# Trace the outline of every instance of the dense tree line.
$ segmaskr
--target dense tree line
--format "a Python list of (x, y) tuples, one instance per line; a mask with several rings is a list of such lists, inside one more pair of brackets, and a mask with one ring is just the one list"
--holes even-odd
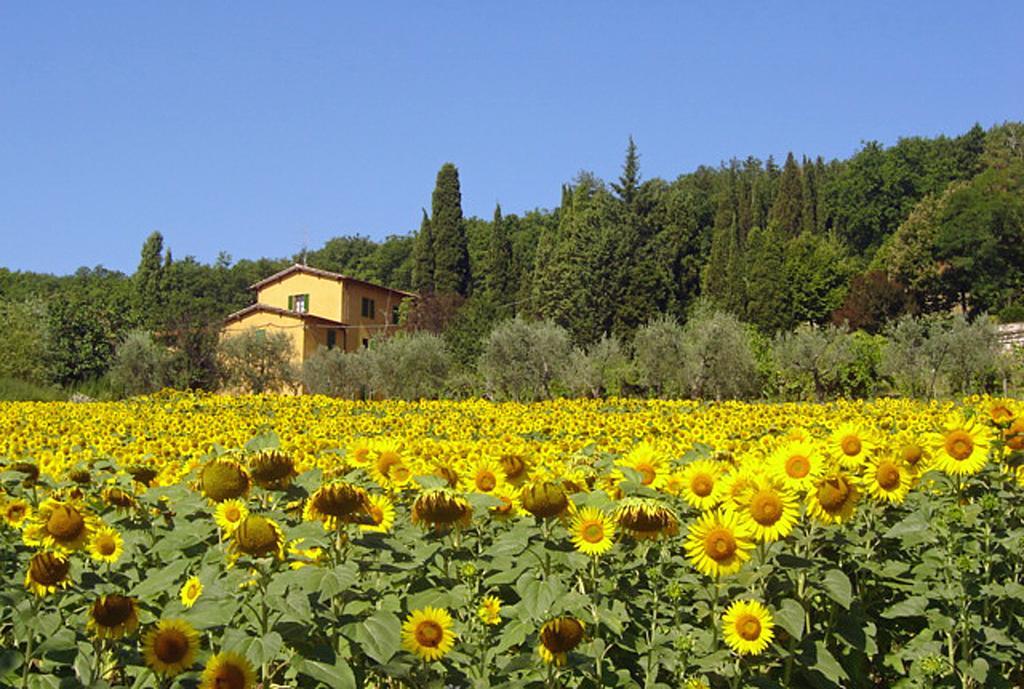
[(496, 322), (517, 316), (545, 320), (566, 330), (571, 347), (587, 350), (613, 338), (629, 344), (638, 328), (661, 315), (683, 323), (699, 299), (770, 337), (804, 326), (839, 325), (876, 334), (905, 314), (945, 313), (954, 307), (972, 317), (985, 312), (1010, 321), (1024, 318), (1024, 124), (1007, 123), (984, 130), (978, 125), (958, 137), (905, 137), (889, 147), (870, 141), (846, 161), (788, 155), (782, 163), (750, 157), (702, 167), (671, 180), (643, 178), (640, 151), (630, 137), (620, 177), (608, 183), (585, 171), (563, 186), (558, 208), (514, 214), (497, 207), (490, 219), (463, 216), (458, 168), (447, 162), (438, 173), (429, 211), (424, 210), (418, 231), (375, 241), (361, 235), (332, 238), (320, 248), (287, 258), (233, 261), (225, 254), (209, 265), (190, 257), (176, 260), (158, 232), (146, 239), (137, 270), (130, 276), (98, 267), (61, 277), (0, 269), (0, 377), (74, 388), (103, 376), (129, 332), (143, 330), (173, 354), (165, 367), (169, 385), (208, 388), (218, 385), (215, 347), (220, 320), (253, 300), (247, 286), (295, 261), (422, 294), (406, 318), (410, 329), (440, 334), (457, 366), (475, 365)]

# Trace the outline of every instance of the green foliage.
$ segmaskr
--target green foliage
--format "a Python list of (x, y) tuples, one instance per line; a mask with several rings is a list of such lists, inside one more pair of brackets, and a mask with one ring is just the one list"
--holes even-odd
[(512, 244), (509, 236), (507, 224), (502, 215), (501, 207), (497, 204), (491, 225), (489, 239), (487, 247), (486, 268), (484, 275), (487, 296), (493, 304), (505, 304), (515, 301), (516, 287), (516, 277)]
[(685, 354), (684, 329), (672, 316), (659, 316), (637, 330), (632, 343), (632, 359), (637, 383), (647, 395), (659, 397), (679, 397), (685, 395), (686, 380), (682, 364)]
[(292, 384), (295, 376), (291, 364), (293, 349), (291, 340), (287, 333), (276, 331), (248, 330), (225, 338), (220, 344), (219, 353), (223, 375), (228, 386), (244, 391), (255, 393), (279, 391)]
[(45, 304), (39, 300), (18, 301), (0, 300), (0, 321), (3, 325), (0, 329), (0, 378), (9, 379), (16, 379), (29, 383), (41, 384), (48, 379), (45, 357), (49, 334), (47, 314)]
[(789, 152), (783, 167), (777, 190), (770, 214), (770, 220), (777, 224), (783, 236), (790, 238), (798, 235), (802, 227), (802, 215), (804, 203), (803, 194), (804, 182), (800, 167), (796, 162), (794, 155)]
[(792, 399), (815, 399), (819, 401), (842, 394), (842, 372), (856, 360), (850, 337), (842, 328), (829, 325), (820, 327), (802, 324), (795, 331), (777, 334), (773, 342), (772, 351), (776, 363), (778, 392), (782, 397)]
[(432, 292), (434, 288), (434, 275), (435, 265), (433, 236), (431, 230), (430, 220), (425, 209), (419, 231), (416, 236), (413, 254), (413, 288), (420, 293)]
[(413, 400), (427, 398), (437, 398), (441, 396), (453, 362), (442, 337), (428, 332), (400, 332), (392, 336), (372, 339), (369, 350), (372, 362), (371, 381), (373, 391), (390, 399)]
[(160, 321), (166, 293), (164, 282), (164, 248), (162, 235), (158, 232), (153, 232), (143, 244), (140, 263), (132, 279), (134, 288), (136, 316), (139, 323), (148, 328), (155, 328)]
[(496, 399), (508, 399), (522, 401), (550, 398), (553, 394), (553, 385), (563, 376), (571, 351), (570, 338), (565, 329), (549, 321), (531, 322), (519, 317), (499, 323), (491, 332), (479, 361), (479, 371), (484, 378), (489, 395)]
[(786, 258), (780, 248), (785, 245), (785, 237), (780, 227), (772, 221), (766, 228), (755, 228), (751, 234), (746, 255), (746, 286), (747, 300), (745, 313), (747, 320), (769, 335), (787, 329), (794, 324), (793, 304), (788, 298), (788, 286), (785, 279)]
[(62, 400), (66, 397), (59, 388), (41, 383), (3, 376), (0, 379), (0, 402), (13, 401), (53, 401)]
[(435, 188), (432, 197), (432, 211), (430, 221), (430, 230), (432, 238), (434, 265), (434, 288), (440, 293), (455, 293), (464, 296), (468, 294), (471, 281), (467, 241), (461, 205), (461, 194), (457, 167), (450, 163), (445, 163), (438, 172)]
[(359, 350), (350, 354), (339, 348), (332, 349), (320, 349), (304, 361), (300, 375), (300, 381), (307, 393), (354, 399), (363, 399), (371, 388), (373, 372), (373, 356), (369, 350)]
[(172, 355), (168, 350), (157, 343), (149, 332), (142, 331), (131, 331), (116, 349), (113, 363), (108, 374), (111, 387), (120, 396), (132, 396), (153, 393), (168, 385), (171, 379), (171, 371)]
[(700, 399), (741, 399), (753, 397), (760, 389), (754, 352), (747, 328), (733, 315), (714, 308), (710, 301), (696, 304), (682, 330), (682, 371), (688, 396)]
[(443, 337), (454, 363), (463, 367), (473, 367), (482, 353), (489, 334), (496, 324), (508, 316), (508, 309), (498, 306), (488, 293), (474, 295), (461, 305), (450, 324), (444, 328)]
[(573, 397), (595, 397), (620, 396), (632, 377), (631, 362), (619, 340), (613, 336), (606, 335), (585, 350), (578, 347), (574, 349), (570, 357), (564, 377), (565, 386)]

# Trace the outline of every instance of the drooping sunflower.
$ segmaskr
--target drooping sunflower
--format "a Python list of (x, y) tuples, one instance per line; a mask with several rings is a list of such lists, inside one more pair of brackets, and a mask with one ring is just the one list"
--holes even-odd
[(24, 586), (38, 596), (43, 596), (57, 591), (70, 585), (70, 563), (66, 555), (55, 551), (39, 551), (34, 554), (30, 560)]
[(449, 488), (432, 488), (422, 492), (413, 503), (411, 513), (411, 520), (413, 524), (432, 527), (439, 531), (454, 526), (468, 527), (471, 522), (473, 509), (469, 502)]
[(124, 472), (130, 476), (136, 482), (140, 484), (144, 487), (150, 486), (152, 482), (158, 475), (158, 470), (151, 466), (135, 464), (137, 465), (130, 465), (124, 468)]
[(500, 460), (505, 476), (509, 483), (515, 486), (519, 486), (528, 479), (531, 467), (531, 463), (529, 455), (525, 453), (518, 453), (510, 452), (501, 455)]
[(573, 517), (569, 528), (572, 542), (577, 550), (587, 555), (600, 556), (612, 549), (615, 532), (615, 522), (612, 516), (595, 507), (586, 507), (581, 510), (577, 511)]
[(110, 563), (115, 563), (123, 555), (123, 538), (117, 530), (104, 524), (94, 531), (89, 541), (88, 549), (91, 557), (96, 561)]
[(360, 521), (367, 516), (369, 501), (366, 491), (360, 487), (340, 480), (322, 486), (307, 500), (303, 516), (308, 521), (321, 521), (326, 529), (333, 530), (340, 528), (343, 524)]
[(809, 442), (798, 442), (785, 443), (770, 455), (768, 461), (768, 472), (779, 478), (789, 487), (794, 490), (801, 491), (809, 488), (825, 468), (825, 461), (815, 445)]
[(101, 493), (102, 500), (108, 505), (120, 511), (125, 511), (133, 509), (137, 506), (137, 501), (134, 495), (116, 486), (106, 486)]
[(1017, 417), (1004, 429), (1003, 434), (1004, 440), (1006, 447), (1012, 451), (1019, 451), (1024, 450), (1024, 417)]
[(240, 498), (244, 496), (249, 492), (251, 484), (250, 476), (237, 461), (225, 458), (218, 458), (208, 462), (201, 471), (199, 481), (199, 486), (205, 497), (214, 502)]
[(438, 660), (450, 652), (453, 647), (456, 635), (453, 631), (453, 621), (447, 610), (442, 608), (427, 607), (422, 609), (413, 610), (406, 618), (402, 626), (401, 634), (403, 647), (428, 662)]
[(41, 504), (23, 530), (23, 539), (26, 545), (58, 549), (65, 551), (73, 551), (83, 549), (99, 523), (96, 517), (88, 513), (80, 503), (72, 501), (64, 501), (48, 498)]
[(808, 514), (813, 518), (825, 524), (838, 524), (849, 520), (852, 516), (860, 497), (860, 491), (853, 477), (839, 469), (835, 468), (821, 476), (807, 493), (807, 504)]
[(188, 622), (180, 619), (162, 619), (144, 634), (142, 639), (143, 655), (146, 665), (154, 672), (166, 678), (175, 676), (190, 669), (194, 664), (199, 645), (199, 634)]
[(368, 521), (373, 523), (360, 523), (360, 530), (368, 532), (388, 533), (392, 528), (396, 517), (395, 505), (389, 497), (383, 494), (370, 494), (367, 499), (366, 513)]
[(252, 689), (256, 679), (254, 667), (246, 657), (234, 652), (221, 652), (211, 657), (207, 662), (200, 679), (199, 689)]
[(614, 517), (617, 524), (626, 533), (632, 537), (641, 540), (668, 537), (678, 534), (679, 526), (679, 521), (674, 511), (669, 507), (656, 500), (648, 498), (629, 497), (622, 500), (616, 508)]
[(218, 526), (222, 529), (225, 534), (231, 534), (240, 523), (248, 516), (249, 512), (245, 502), (240, 499), (229, 499), (218, 503), (214, 513), (214, 519)]
[(538, 653), (546, 663), (557, 665), (565, 665), (567, 654), (577, 647), (583, 638), (585, 629), (583, 622), (575, 617), (562, 616), (549, 620), (542, 625), (539, 634), (540, 643), (538, 647)]
[(243, 554), (253, 557), (273, 557), (283, 560), (285, 539), (279, 525), (272, 519), (256, 514), (250, 514), (242, 520), (232, 534), (231, 549), (235, 558)]
[(16, 529), (20, 528), (32, 514), (32, 508), (28, 502), (19, 498), (10, 498), (4, 500), (1, 506), (3, 522), (9, 526)]
[(686, 553), (698, 571), (711, 577), (719, 577), (737, 572), (750, 556), (750, 551), (753, 547), (753, 536), (748, 528), (733, 511), (722, 510), (706, 512), (699, 520), (690, 526), (685, 546)]
[(722, 485), (720, 479), (723, 473), (721, 465), (711, 460), (699, 460), (690, 463), (681, 470), (679, 478), (680, 486), (680, 494), (687, 503), (700, 510), (707, 510), (717, 505), (720, 500)]
[(875, 499), (892, 504), (902, 503), (910, 489), (913, 479), (913, 472), (897, 459), (886, 453), (868, 460), (860, 477), (860, 485), (868, 495)]
[(991, 432), (975, 418), (968, 418), (961, 413), (952, 413), (945, 418), (940, 431), (931, 435), (930, 439), (936, 468), (954, 476), (963, 476), (976, 474), (982, 470), (988, 461), (988, 452), (991, 442)]
[(180, 600), (185, 608), (191, 608), (202, 594), (204, 588), (199, 576), (191, 576), (182, 586), (179, 593)]
[(282, 490), (288, 487), (297, 475), (294, 458), (290, 454), (277, 450), (265, 450), (254, 454), (249, 458), (248, 467), (249, 473), (254, 483), (262, 488), (270, 490)]
[(468, 464), (465, 472), (461, 478), (461, 487), (464, 491), (491, 494), (504, 490), (505, 475), (500, 463), (496, 460), (488, 457), (482, 457)]
[(97, 638), (116, 639), (132, 634), (139, 626), (137, 599), (117, 594), (102, 595), (92, 603), (88, 614), (87, 627)]
[(727, 645), (737, 653), (743, 655), (756, 655), (761, 653), (767, 648), (773, 637), (774, 624), (772, 615), (764, 605), (757, 601), (749, 600), (736, 600), (726, 611), (723, 616), (723, 637)]
[(520, 501), (524, 509), (536, 517), (544, 519), (558, 517), (565, 513), (569, 506), (568, 496), (560, 484), (552, 481), (532, 481), (523, 485), (520, 491)]
[(487, 625), (493, 626), (501, 623), (501, 618), (500, 614), (501, 608), (501, 600), (495, 596), (485, 596), (481, 601), (480, 605), (477, 612), (479, 618)]
[(667, 468), (665, 456), (653, 446), (644, 440), (637, 444), (624, 456), (619, 460), (619, 464), (638, 472), (641, 477), (641, 484), (654, 489), (660, 489), (665, 483), (667, 476)]
[(831, 456), (838, 460), (844, 467), (853, 468), (860, 466), (877, 446), (873, 433), (863, 425), (852, 422), (844, 422), (831, 435), (829, 439), (828, 450)]
[(780, 479), (772, 478), (763, 478), (749, 495), (748, 500), (738, 507), (737, 513), (758, 542), (773, 542), (786, 537), (791, 533), (799, 518), (800, 510), (798, 498), (793, 492), (787, 489)]

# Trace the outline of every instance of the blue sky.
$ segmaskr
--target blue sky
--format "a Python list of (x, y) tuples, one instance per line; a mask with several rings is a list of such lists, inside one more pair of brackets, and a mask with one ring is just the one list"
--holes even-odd
[(979, 121), (983, 126), (1024, 117), (1024, 2), (946, 3), (444, 2), (379, 3), (184, 2), (0, 3), (0, 266), (64, 274), (86, 264), (133, 272), (146, 234), (159, 229), (178, 258), (190, 254), (209, 262), (223, 249), (236, 259), (287, 255), (340, 234), (362, 233), (375, 238), (416, 230), (441, 163), (452, 160), (460, 169), (465, 214), (489, 217), (497, 200), (508, 213), (557, 205), (560, 185), (585, 168), (609, 180), (617, 175), (629, 134), (638, 141), (643, 176), (670, 177), (735, 156), (802, 154), (847, 157), (866, 139), (892, 143), (901, 135), (958, 134)]

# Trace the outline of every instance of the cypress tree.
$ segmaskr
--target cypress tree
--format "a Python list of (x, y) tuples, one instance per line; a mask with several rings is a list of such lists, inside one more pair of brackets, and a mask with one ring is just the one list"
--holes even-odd
[(801, 231), (807, 233), (816, 233), (818, 228), (818, 193), (815, 166), (811, 160), (805, 157), (802, 162), (802, 200)]
[(468, 243), (464, 225), (461, 204), (461, 195), (458, 170), (452, 163), (445, 163), (438, 172), (435, 188), (432, 197), (431, 231), (433, 240), (434, 270), (434, 286), (439, 293), (455, 293), (463, 296), (467, 295), (471, 282)]
[(485, 280), (487, 294), (494, 304), (502, 304), (514, 301), (514, 294), (516, 288), (513, 261), (513, 251), (506, 224), (503, 219), (500, 203), (495, 208), (491, 229), (486, 265), (487, 269)]
[(618, 183), (613, 183), (612, 187), (626, 208), (630, 210), (635, 209), (640, 180), (639, 165), (637, 148), (631, 135), (628, 140), (626, 156)]
[(413, 289), (420, 293), (429, 293), (434, 291), (434, 251), (430, 220), (425, 209), (423, 209), (423, 215), (419, 232), (416, 237), (413, 249)]
[(136, 303), (136, 319), (144, 328), (153, 329), (159, 326), (165, 301), (164, 287), (163, 238), (159, 232), (152, 232), (143, 244), (139, 266), (133, 278)]
[(746, 283), (747, 301), (746, 318), (764, 332), (769, 334), (790, 328), (792, 319), (785, 276), (785, 253), (786, 239), (779, 224), (772, 220), (766, 228), (755, 228), (750, 237), (747, 249), (747, 279)]
[(801, 172), (791, 151), (787, 156), (779, 182), (778, 190), (773, 203), (770, 219), (776, 222), (784, 236), (788, 238), (796, 236), (801, 231), (801, 217), (803, 205)]
[(552, 266), (559, 240), (561, 229), (572, 214), (572, 191), (570, 185), (563, 185), (558, 215), (559, 221), (557, 226), (546, 225), (542, 227), (538, 240), (535, 254), (530, 293), (531, 311), (538, 317), (548, 317), (552, 309), (552, 304), (558, 297), (558, 288), (553, 275)]

